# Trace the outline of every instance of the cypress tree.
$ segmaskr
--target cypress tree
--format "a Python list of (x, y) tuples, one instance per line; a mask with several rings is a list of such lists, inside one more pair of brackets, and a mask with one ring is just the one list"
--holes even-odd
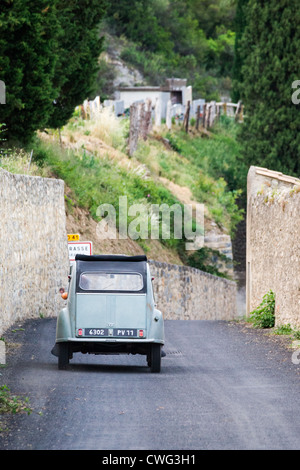
[(0, 18), (0, 79), (4, 81), (6, 86), (6, 104), (1, 106), (1, 122), (6, 124), (7, 132), (6, 137), (17, 141), (26, 142), (31, 138), (35, 130), (45, 125), (52, 111), (52, 102), (55, 97), (55, 86), (53, 80), (57, 57), (55, 52), (56, 44), (56, 38), (59, 27), (56, 11), (56, 0), (2, 0)]
[(4, 81), (6, 86), (6, 104), (1, 106), (1, 123), (5, 123), (7, 131), (5, 138), (25, 145), (32, 137), (37, 129), (48, 127), (59, 127), (66, 123), (74, 111), (74, 107), (82, 102), (92, 92), (98, 69), (98, 58), (100, 54), (102, 40), (99, 36), (98, 27), (104, 13), (105, 0), (1, 0), (0, 23), (0, 80)]
[(48, 126), (55, 128), (60, 127), (65, 124), (72, 114), (75, 107), (84, 101), (84, 99), (92, 97), (95, 87), (97, 74), (99, 67), (98, 59), (102, 49), (102, 43), (103, 39), (99, 35), (99, 27), (102, 17), (105, 12), (105, 0), (60, 0), (57, 6), (57, 11), (61, 28), (58, 39), (58, 47), (57, 52), (58, 58), (55, 71), (54, 82), (58, 90), (53, 105), (52, 115), (48, 121)]
[(300, 77), (299, 65), (300, 61), (300, 5), (298, 0), (250, 0), (247, 9), (246, 27), (243, 35), (241, 47), (242, 59), (244, 63), (242, 70), (241, 96), (245, 106), (246, 118), (241, 130), (240, 138), (243, 143), (245, 160), (247, 164), (261, 166), (297, 176), (300, 172), (300, 115), (299, 111), (300, 105), (292, 102), (292, 83)]
[(236, 14), (234, 22), (235, 37), (234, 58), (232, 76), (232, 90), (231, 95), (233, 102), (237, 103), (240, 99), (240, 84), (242, 80), (242, 68), (243, 62), (241, 56), (241, 42), (242, 38), (246, 25), (246, 8), (248, 4), (249, 0), (237, 0)]

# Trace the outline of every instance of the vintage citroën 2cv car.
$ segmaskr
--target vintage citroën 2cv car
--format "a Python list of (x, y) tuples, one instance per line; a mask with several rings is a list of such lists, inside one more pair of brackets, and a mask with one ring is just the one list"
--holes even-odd
[(58, 369), (65, 369), (76, 352), (95, 354), (141, 354), (146, 356), (147, 363), (150, 368), (151, 372), (161, 372), (161, 349), (164, 343), (164, 325), (162, 313), (156, 309), (153, 293), (152, 282), (149, 265), (146, 256), (142, 255), (135, 256), (119, 255), (76, 255), (75, 261), (70, 268), (68, 293), (65, 293), (67, 305), (59, 312), (57, 320), (55, 345), (51, 353), (58, 357)]

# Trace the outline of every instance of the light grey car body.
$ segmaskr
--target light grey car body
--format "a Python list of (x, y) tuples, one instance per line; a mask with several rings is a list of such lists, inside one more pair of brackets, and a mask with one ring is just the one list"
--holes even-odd
[(153, 294), (152, 281), (149, 265), (146, 256), (105, 255), (91, 256), (77, 255), (75, 261), (70, 270), (68, 295), (66, 306), (58, 313), (55, 346), (51, 352), (58, 357), (58, 365), (60, 369), (66, 368), (74, 352), (101, 354), (142, 354), (146, 356), (148, 365), (152, 372), (160, 372), (161, 366), (161, 348), (164, 343), (164, 323), (162, 313), (156, 308)]

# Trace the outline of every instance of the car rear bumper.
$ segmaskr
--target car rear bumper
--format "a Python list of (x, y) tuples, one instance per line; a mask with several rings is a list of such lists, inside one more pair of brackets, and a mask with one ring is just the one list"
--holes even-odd
[[(151, 344), (159, 344), (163, 347), (164, 342), (156, 339), (140, 339), (128, 341), (123, 339), (111, 340), (101, 340), (91, 339), (87, 340), (85, 339), (71, 338), (67, 341), (60, 341), (64, 343), (68, 343), (70, 354), (77, 352), (93, 354), (141, 354), (145, 355), (149, 353)], [(57, 341), (51, 352), (54, 356), (58, 356), (58, 347), (60, 342)]]

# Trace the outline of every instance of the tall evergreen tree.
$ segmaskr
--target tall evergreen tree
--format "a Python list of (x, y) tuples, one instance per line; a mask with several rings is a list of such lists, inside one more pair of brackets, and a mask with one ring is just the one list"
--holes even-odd
[(1, 122), (6, 124), (7, 132), (6, 137), (10, 140), (15, 140), (25, 143), (31, 139), (35, 131), (44, 127), (60, 127), (70, 118), (76, 105), (80, 104), (92, 91), (98, 68), (98, 58), (100, 54), (102, 41), (99, 37), (98, 26), (104, 13), (105, 0), (1, 0), (0, 21), (0, 80), (4, 80), (6, 87), (6, 104), (1, 106)]
[(298, 0), (250, 0), (247, 9), (246, 27), (242, 40), (241, 50), (243, 63), (242, 76), (241, 97), (245, 105), (246, 117), (240, 137), (244, 145), (244, 156), (248, 165), (252, 164), (295, 175), (300, 175), (300, 105), (292, 103), (292, 83), (300, 77), (299, 65), (300, 61), (300, 5)]
[(234, 59), (233, 63), (232, 82), (232, 91), (231, 95), (233, 102), (237, 103), (240, 99), (240, 86), (242, 79), (242, 68), (243, 62), (241, 56), (241, 42), (246, 25), (246, 17), (247, 7), (249, 0), (237, 0), (236, 14), (234, 24), (235, 36)]
[(58, 90), (53, 105), (53, 111), (47, 126), (56, 128), (63, 126), (71, 116), (76, 105), (82, 103), (84, 99), (91, 97), (95, 87), (96, 78), (99, 66), (98, 59), (102, 49), (102, 43), (103, 39), (99, 37), (99, 25), (105, 12), (106, 0), (59, 0), (57, 7), (57, 13), (59, 18), (61, 30), (58, 39), (57, 60), (54, 78), (54, 83)]
[(1, 122), (6, 124), (8, 138), (23, 141), (29, 140), (35, 130), (45, 125), (52, 111), (52, 103), (56, 93), (53, 80), (57, 57), (55, 50), (57, 46), (56, 39), (59, 27), (56, 10), (56, 0), (2, 0), (0, 14), (0, 79), (4, 81), (6, 86), (6, 104), (1, 106)]

